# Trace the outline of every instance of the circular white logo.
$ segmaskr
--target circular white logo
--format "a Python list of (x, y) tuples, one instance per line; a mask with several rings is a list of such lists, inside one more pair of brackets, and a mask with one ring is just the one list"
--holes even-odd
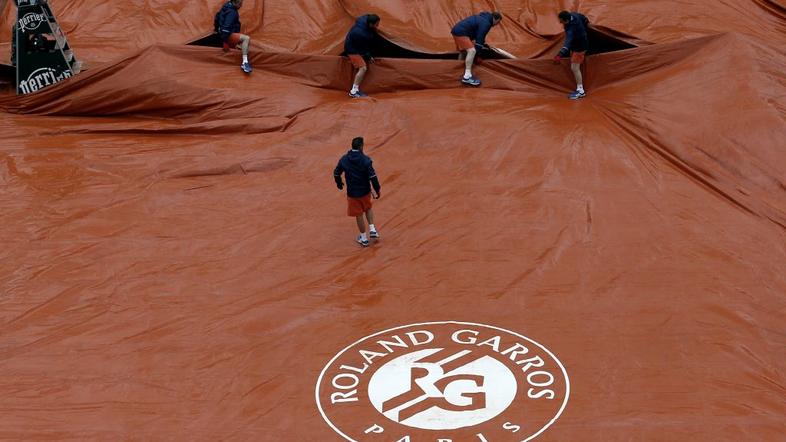
[(335, 431), (349, 441), (360, 442), (370, 441), (413, 442), (422, 440), (495, 442), (500, 441), (520, 442), (534, 439), (556, 421), (567, 404), (570, 389), (568, 376), (560, 361), (545, 347), (520, 334), (492, 326), (458, 322), (435, 322), (402, 326), (365, 337), (344, 349), (329, 362), (320, 375), (316, 387), (316, 400), (322, 416)]

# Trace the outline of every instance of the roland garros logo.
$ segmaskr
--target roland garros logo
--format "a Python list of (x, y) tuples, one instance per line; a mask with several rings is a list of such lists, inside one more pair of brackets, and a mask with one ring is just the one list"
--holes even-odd
[(570, 389), (569, 379), (564, 367), (554, 354), (542, 345), (518, 333), (487, 325), (458, 322), (435, 322), (409, 325), (383, 331), (361, 339), (343, 350), (330, 361), (320, 374), (316, 388), (316, 400), (321, 414), (330, 427), (347, 440), (355, 442), (523, 442), (536, 438), (557, 420), (567, 405)]

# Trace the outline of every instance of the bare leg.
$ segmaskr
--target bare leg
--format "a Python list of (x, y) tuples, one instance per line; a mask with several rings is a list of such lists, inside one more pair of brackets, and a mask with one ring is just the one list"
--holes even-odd
[(465, 68), (465, 77), (466, 77), (468, 73), (471, 77), (472, 75), (472, 68), (476, 54), (477, 50), (473, 47), (474, 48), (471, 48), (466, 51)]
[(370, 209), (365, 212), (366, 218), (367, 219), (369, 224), (375, 224), (374, 220), (374, 216), (373, 209)]
[(583, 91), (583, 80), (581, 70), (581, 65), (577, 63), (572, 63), (571, 65), (571, 69), (574, 75), (576, 82), (577, 86), (577, 90)]
[(368, 68), (364, 66), (364, 67), (359, 68), (354, 81), (353, 86), (353, 90), (354, 90), (358, 89), (363, 81)]
[(247, 57), (249, 53), (250, 39), (251, 38), (247, 35), (241, 35), (240, 39), (241, 43), (241, 46), (242, 54)]
[(357, 215), (356, 220), (359, 231), (361, 234), (366, 232), (366, 224), (363, 216), (362, 214), (358, 216)]

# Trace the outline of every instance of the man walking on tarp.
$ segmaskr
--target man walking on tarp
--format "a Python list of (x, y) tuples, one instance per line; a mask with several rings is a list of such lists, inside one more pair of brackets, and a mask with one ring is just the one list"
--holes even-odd
[(555, 63), (560, 63), (561, 58), (570, 55), (571, 59), (571, 69), (574, 75), (577, 85), (577, 89), (569, 95), (570, 99), (579, 99), (585, 97), (586, 95), (583, 85), (583, 80), (581, 70), (581, 66), (585, 59), (585, 55), (589, 45), (587, 30), (590, 21), (583, 15), (577, 12), (571, 13), (567, 11), (561, 11), (558, 15), (560, 21), (564, 26), (566, 35), (564, 44), (559, 53), (554, 58)]
[(252, 68), (248, 60), (250, 37), (240, 33), (241, 28), (241, 24), (239, 16), (239, 10), (243, 4), (243, 0), (228, 0), (216, 15), (214, 21), (214, 29), (221, 37), (225, 51), (234, 48), (241, 47), (243, 60), (240, 68), (247, 74), (252, 72)]
[[(372, 159), (363, 153), (364, 141), (362, 137), (352, 139), (352, 148), (348, 153), (342, 156), (334, 170), (334, 179), (339, 190), (343, 189), (344, 184), (341, 178), (342, 172), (346, 178), (348, 203), (348, 216), (355, 217), (360, 234), (356, 240), (363, 247), (369, 246), (369, 238), (379, 238), (379, 234), (374, 224), (374, 214), (372, 210), (372, 185), (374, 189), (374, 198), (379, 199), (381, 195), (381, 187), (375, 171), (372, 165)], [(368, 237), (367, 235), (365, 219), (368, 221)]]
[(363, 81), (368, 68), (367, 63), (372, 63), (371, 46), (373, 41), (377, 36), (377, 32), (380, 21), (380, 17), (375, 14), (362, 15), (357, 19), (355, 24), (348, 33), (345, 40), (344, 54), (348, 56), (352, 64), (353, 68), (357, 70), (349, 96), (355, 98), (366, 97), (367, 95), (360, 90), (360, 86)]
[(451, 30), (456, 46), (465, 62), (465, 72), (461, 80), (462, 83), (476, 87), (481, 85), (481, 81), (473, 76), (472, 71), (472, 67), (478, 50), (488, 47), (485, 40), (487, 35), (493, 26), (497, 25), (502, 19), (501, 13), (497, 12), (492, 13), (486, 12), (481, 12), (480, 14), (474, 15), (463, 20), (456, 24)]

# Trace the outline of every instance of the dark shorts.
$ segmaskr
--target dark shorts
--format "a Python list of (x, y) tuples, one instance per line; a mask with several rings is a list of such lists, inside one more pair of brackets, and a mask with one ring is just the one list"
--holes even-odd
[(362, 197), (356, 198), (348, 197), (348, 208), (347, 212), (348, 216), (355, 217), (360, 216), (372, 208), (372, 204), (371, 193), (370, 193)]

